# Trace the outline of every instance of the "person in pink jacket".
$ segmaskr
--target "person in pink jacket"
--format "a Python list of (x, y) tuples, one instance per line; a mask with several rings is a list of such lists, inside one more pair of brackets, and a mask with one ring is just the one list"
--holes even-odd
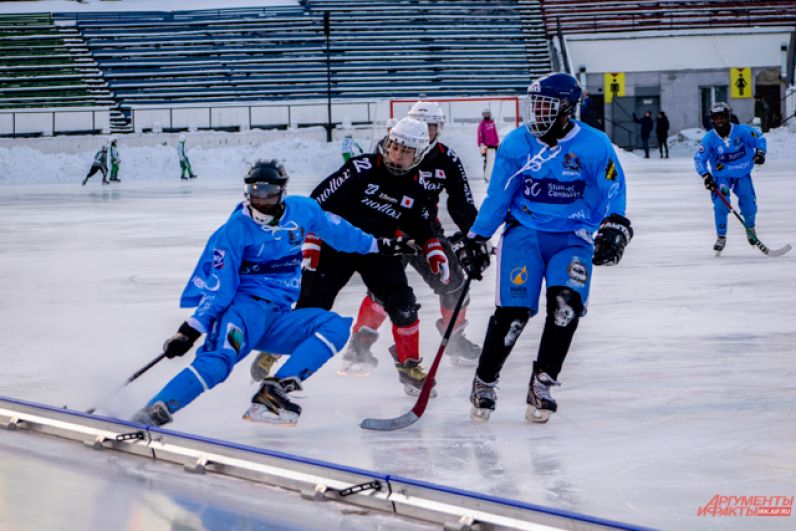
[(482, 113), (482, 120), (479, 124), (477, 133), (479, 149), (484, 160), (483, 171), (484, 181), (489, 182), (490, 177), (494, 163), (496, 151), (499, 145), (499, 137), (495, 123), (491, 116), (490, 109), (485, 109)]

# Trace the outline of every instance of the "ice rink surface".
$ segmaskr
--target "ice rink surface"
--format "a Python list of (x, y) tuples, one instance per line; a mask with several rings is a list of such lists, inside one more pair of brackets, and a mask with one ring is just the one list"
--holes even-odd
[[(367, 378), (338, 377), (339, 359), (333, 359), (304, 385), (301, 420), (294, 430), (251, 424), (240, 419), (257, 387), (250, 381), (248, 357), (225, 382), (176, 415), (174, 429), (597, 516), (662, 529), (794, 529), (796, 517), (697, 517), (697, 510), (714, 496), (796, 496), (796, 335), (792, 307), (796, 292), (796, 251), (779, 258), (767, 257), (747, 244), (739, 223), (730, 216), (728, 245), (721, 258), (714, 258), (712, 208), (689, 159), (645, 160), (630, 156), (624, 160), (635, 236), (618, 268), (595, 268), (588, 317), (582, 320), (554, 394), (560, 408), (547, 425), (531, 425), (524, 420), (526, 388), (543, 324), (541, 315), (531, 320), (504, 369), (499, 387), (497, 410), (487, 424), (470, 421), (468, 397), (474, 370), (443, 362), (438, 377), (438, 395), (419, 422), (400, 432), (367, 432), (358, 427), (364, 417), (394, 417), (407, 411), (414, 401), (404, 395), (387, 351), (392, 339), (385, 326), (375, 349), (381, 363)], [(178, 308), (179, 295), (209, 234), (225, 220), (241, 196), (241, 179), (204, 176), (195, 181), (126, 182), (101, 188), (97, 179), (84, 188), (73, 183), (0, 186), (0, 357), (3, 361), (2, 395), (79, 409), (102, 403), (106, 413), (127, 419), (192, 358), (167, 359), (113, 398), (103, 398), (132, 373), (153, 358), (190, 312)], [(793, 160), (772, 160), (754, 173), (759, 205), (758, 235), (771, 248), (796, 242), (796, 168)], [(19, 443), (20, 434), (0, 434), (0, 480), (10, 493), (28, 476), (7, 462), (33, 463), (40, 472), (64, 466), (80, 452), (95, 455), (81, 447), (30, 449)], [(481, 344), (494, 304), (494, 267), (472, 288), (468, 336)], [(421, 308), (421, 347), (428, 366), (439, 344), (437, 298), (411, 273)], [(42, 477), (48, 494), (42, 500), (33, 490), (27, 502), (42, 510), (24, 512), (30, 519), (47, 512), (74, 516), (77, 506), (91, 512), (90, 497), (63, 505)], [(8, 497), (9, 505), (0, 505), (0, 521), (8, 529), (44, 529), (16, 516), (27, 501)], [(364, 288), (357, 277), (340, 295), (335, 310), (355, 316)], [(160, 491), (187, 489), (200, 498), (202, 490), (160, 473), (151, 462), (145, 472), (160, 480)], [(306, 194), (323, 175), (292, 174), (290, 193)], [(138, 498), (152, 495), (149, 482), (138, 482), (121, 495)], [(471, 177), (478, 204), (485, 194), (485, 183)], [(249, 498), (241, 501), (243, 514), (252, 509)], [(84, 463), (79, 472), (106, 466)], [(164, 517), (163, 530), (175, 523)]]

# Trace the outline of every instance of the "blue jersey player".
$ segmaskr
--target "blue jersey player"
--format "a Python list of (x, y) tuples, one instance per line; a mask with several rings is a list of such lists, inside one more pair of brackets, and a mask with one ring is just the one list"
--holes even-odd
[(567, 73), (554, 73), (541, 78), (530, 85), (524, 125), (510, 133), (500, 145), (486, 197), (461, 250), (463, 267), (472, 278), (479, 279), (488, 262), (487, 241), (501, 224), (505, 223), (498, 252), (497, 308), (489, 323), (471, 392), (473, 418), (487, 421), (496, 404), (495, 387), (504, 363), (529, 319), (538, 312), (543, 280), (546, 287), (546, 319), (527, 394), (527, 420), (544, 423), (558, 407), (549, 390), (555, 386), (580, 318), (585, 314), (593, 265), (616, 265), (633, 235), (630, 222), (625, 216), (626, 199), (624, 174), (609, 139), (601, 132), (572, 118), (582, 94), (576, 79)]
[(245, 178), (245, 199), (222, 226), (211, 236), (181, 297), (180, 306), (196, 308), (194, 313), (164, 345), (164, 352), (169, 358), (185, 355), (202, 334), (208, 334), (192, 363), (178, 374), (133, 417), (134, 421), (149, 425), (162, 425), (172, 420), (172, 414), (227, 378), (235, 365), (254, 348), (290, 353), (290, 357), (274, 376), (265, 380), (254, 397), (252, 406), (244, 416), (247, 420), (295, 425), (302, 408), (288, 399), (287, 392), (301, 388), (301, 384), (346, 344), (352, 320), (318, 308), (291, 310), (299, 294), (301, 282), (302, 245), (308, 232), (316, 233), (326, 242), (343, 252), (396, 254), (404, 249), (402, 239), (376, 239), (335, 215), (324, 212), (312, 198), (285, 195), (288, 176), (282, 164), (274, 160), (256, 162)]
[(738, 198), (741, 214), (749, 230), (748, 240), (751, 245), (755, 245), (756, 239), (755, 223), (757, 211), (756, 196), (751, 176), (751, 171), (755, 164), (765, 163), (766, 141), (760, 131), (747, 125), (730, 123), (731, 110), (728, 104), (716, 101), (711, 108), (710, 117), (713, 127), (703, 138), (694, 158), (696, 172), (703, 178), (705, 187), (710, 191), (714, 209), (714, 216), (717, 238), (713, 248), (718, 256), (726, 245), (727, 223), (729, 209), (717, 194), (721, 193), (729, 199), (731, 189)]

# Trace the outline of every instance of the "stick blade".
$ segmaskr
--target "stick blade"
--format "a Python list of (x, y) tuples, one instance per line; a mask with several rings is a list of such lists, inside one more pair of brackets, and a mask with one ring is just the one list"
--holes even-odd
[(781, 256), (789, 252), (792, 248), (790, 244), (786, 244), (785, 246), (779, 249), (768, 249), (767, 255), (770, 256)]
[(402, 429), (416, 422), (420, 417), (411, 410), (404, 414), (396, 418), (386, 419), (381, 419), (367, 418), (362, 421), (360, 425), (361, 429), (388, 431)]

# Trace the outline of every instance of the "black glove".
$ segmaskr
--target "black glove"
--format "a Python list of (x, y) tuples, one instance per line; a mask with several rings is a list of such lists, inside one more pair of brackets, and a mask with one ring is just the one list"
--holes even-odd
[(378, 250), (379, 254), (387, 256), (406, 255), (418, 255), (421, 250), (414, 240), (404, 236), (399, 236), (394, 238), (378, 238), (377, 241)]
[(702, 176), (705, 188), (710, 191), (714, 191), (713, 190), (716, 184), (712, 176), (709, 172), (706, 173), (702, 175)]
[(458, 240), (452, 239), (452, 247), (457, 256), (462, 267), (469, 278), (476, 280), (482, 280), (482, 273), (490, 264), (490, 251), (487, 238), (477, 235), (473, 238), (467, 237)]
[(202, 334), (197, 330), (192, 327), (185, 321), (179, 328), (177, 334), (166, 340), (163, 346), (163, 350), (168, 358), (172, 358), (184, 355), (191, 349), (195, 342)]
[(765, 157), (766, 153), (761, 149), (757, 149), (754, 156), (753, 160), (755, 164), (760, 165), (764, 164), (765, 162)]
[(612, 214), (602, 222), (597, 232), (594, 243), (594, 255), (592, 261), (594, 265), (606, 265), (610, 266), (618, 264), (622, 257), (625, 247), (629, 243), (633, 236), (633, 231), (629, 219), (617, 214)]

